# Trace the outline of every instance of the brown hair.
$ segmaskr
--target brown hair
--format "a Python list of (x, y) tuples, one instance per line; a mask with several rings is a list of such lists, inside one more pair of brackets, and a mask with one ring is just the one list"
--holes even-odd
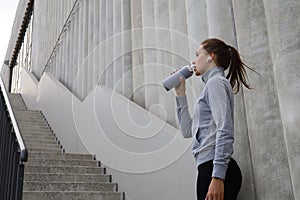
[(214, 38), (210, 38), (212, 39), (207, 39), (202, 42), (201, 44), (208, 54), (213, 53), (216, 55), (216, 59), (214, 60), (217, 66), (221, 66), (226, 70), (229, 66), (229, 70), (226, 76), (226, 78), (230, 80), (230, 83), (236, 94), (239, 92), (240, 87), (241, 83), (247, 88), (249, 89), (253, 89), (249, 85), (245, 67), (257, 73), (257, 72), (249, 67), (242, 61), (238, 52), (235, 48), (227, 44), (221, 40)]

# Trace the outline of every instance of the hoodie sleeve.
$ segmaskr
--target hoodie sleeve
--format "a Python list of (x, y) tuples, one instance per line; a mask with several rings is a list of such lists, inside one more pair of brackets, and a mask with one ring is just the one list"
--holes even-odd
[(192, 137), (192, 130), (191, 132), (192, 124), (192, 118), (191, 118), (188, 110), (187, 97), (186, 95), (182, 96), (176, 96), (177, 113), (178, 119), (182, 134), (184, 138), (188, 138)]

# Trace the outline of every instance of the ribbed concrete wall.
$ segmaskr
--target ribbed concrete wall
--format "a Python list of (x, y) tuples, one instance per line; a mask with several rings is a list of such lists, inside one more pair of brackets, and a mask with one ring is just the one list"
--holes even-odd
[[(300, 0), (253, 0), (249, 1), (227, 0), (223, 1), (215, 0), (116, 0), (109, 1), (91, 0), (53, 0), (49, 1), (35, 0), (33, 31), (33, 74), (39, 79), (44, 71), (50, 72), (82, 101), (96, 85), (105, 85), (115, 90), (176, 127), (178, 126), (175, 110), (174, 94), (165, 92), (159, 83), (172, 69), (191, 61), (200, 42), (208, 37), (218, 37), (237, 48), (243, 56), (244, 61), (260, 73), (260, 76), (248, 70), (249, 78), (254, 90), (243, 89), (235, 97), (235, 151), (234, 156), (238, 161), (242, 169), (244, 177), (242, 190), (239, 199), (300, 199), (300, 134), (298, 134), (300, 117), (300, 71), (297, 65), (300, 60), (300, 31), (299, 26)], [(188, 97), (190, 114), (193, 110), (193, 104), (204, 86), (199, 77), (188, 80)]]
[[(294, 199), (291, 177), (298, 176), (289, 169), (288, 157), (282, 122), (278, 98), (278, 90), (281, 86), (276, 84), (276, 80), (274, 72), (274, 62), (271, 57), (271, 50), (269, 42), (269, 32), (267, 25), (264, 2), (260, 1), (246, 2), (242, 3), (237, 1), (234, 4), (235, 11), (236, 26), (239, 49), (244, 56), (246, 62), (260, 72), (261, 77), (249, 72), (249, 77), (253, 86), (255, 89), (251, 91), (244, 91), (244, 96), (248, 134), (250, 145), (250, 151), (252, 158), (253, 179), (257, 198), (274, 199)], [(272, 182), (272, 187), (266, 187), (268, 180)], [(250, 23), (248, 19), (252, 19)]]

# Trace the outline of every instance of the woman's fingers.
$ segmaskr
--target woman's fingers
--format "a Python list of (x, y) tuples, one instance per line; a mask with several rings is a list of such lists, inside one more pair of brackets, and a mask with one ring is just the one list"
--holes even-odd
[(172, 71), (171, 74), (171, 75), (181, 69), (181, 67), (179, 67), (179, 68)]
[(183, 84), (185, 80), (181, 77), (179, 77), (180, 84), (181, 82)]
[(179, 70), (173, 70), (171, 73), (171, 75), (178, 71)]
[(209, 187), (208, 192), (206, 196), (207, 199), (210, 200), (223, 200), (224, 196), (224, 182), (213, 178)]
[(222, 196), (217, 194), (210, 194), (206, 196), (205, 200), (223, 200)]

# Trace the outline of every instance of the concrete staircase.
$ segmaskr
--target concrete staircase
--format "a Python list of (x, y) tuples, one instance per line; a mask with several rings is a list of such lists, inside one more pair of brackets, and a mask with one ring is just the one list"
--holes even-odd
[(23, 200), (30, 200), (70, 199), (79, 200), (125, 200), (125, 192), (118, 192), (118, 183), (112, 183), (112, 176), (106, 173), (106, 168), (101, 166), (100, 161), (95, 160), (95, 156), (88, 154), (71, 154), (65, 153), (62, 145), (51, 129), (41, 111), (29, 110), (26, 107), (20, 94), (8, 94), (23, 138), (29, 153), (28, 162), (25, 163), (25, 169), (23, 191)]

